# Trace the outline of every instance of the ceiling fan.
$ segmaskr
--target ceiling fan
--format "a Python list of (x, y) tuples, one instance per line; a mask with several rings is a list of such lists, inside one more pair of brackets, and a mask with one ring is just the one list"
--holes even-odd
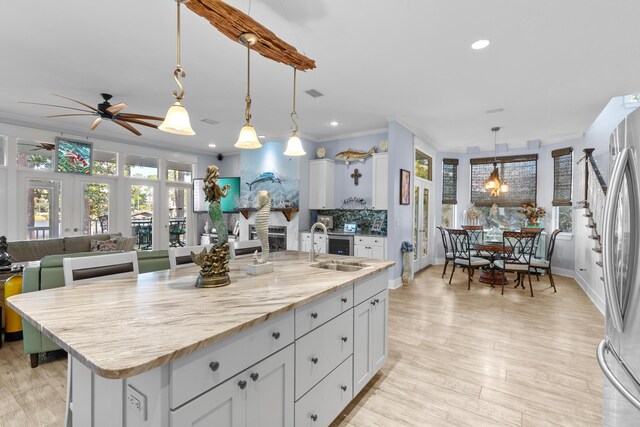
[(77, 116), (98, 116), (91, 125), (89, 130), (94, 130), (105, 120), (109, 120), (123, 127), (138, 136), (142, 134), (129, 123), (155, 128), (159, 125), (148, 122), (148, 120), (159, 121), (164, 121), (163, 117), (121, 112), (127, 107), (127, 103), (120, 103), (112, 105), (109, 101), (113, 96), (106, 93), (102, 93), (103, 102), (98, 104), (96, 108), (77, 100), (57, 94), (52, 95), (69, 100), (88, 108), (88, 110), (60, 105), (49, 104), (29, 102), (20, 102), (27, 104), (48, 106), (80, 111), (84, 113), (64, 114), (60, 114), (45, 116), (47, 118)]

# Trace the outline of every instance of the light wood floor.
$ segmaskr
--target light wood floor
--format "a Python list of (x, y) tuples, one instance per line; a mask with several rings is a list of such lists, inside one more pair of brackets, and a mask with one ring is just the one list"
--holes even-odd
[[(417, 274), (413, 284), (390, 292), (389, 359), (382, 371), (334, 423), (334, 427), (353, 426), (438, 426), (449, 425), (496, 426), (501, 425), (528, 426), (551, 425), (600, 426), (601, 422), (602, 375), (595, 359), (595, 349), (603, 333), (603, 318), (573, 280), (556, 277), (558, 293), (554, 294), (546, 278), (534, 283), (534, 298), (529, 297), (529, 290), (506, 288), (502, 297), (499, 289), (473, 281), (471, 291), (467, 291), (466, 274), (457, 271), (450, 286), (441, 278), (442, 266), (436, 266)], [(66, 359), (61, 356), (32, 370), (22, 350), (22, 342), (4, 343), (0, 351), (0, 426), (62, 425), (66, 377)]]

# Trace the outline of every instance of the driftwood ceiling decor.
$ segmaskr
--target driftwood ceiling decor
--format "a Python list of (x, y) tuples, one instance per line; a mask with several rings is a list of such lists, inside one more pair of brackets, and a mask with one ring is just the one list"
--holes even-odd
[(209, 21), (213, 26), (232, 40), (237, 42), (242, 33), (255, 33), (259, 40), (253, 45), (252, 49), (267, 58), (296, 68), (303, 71), (316, 68), (315, 61), (301, 54), (292, 46), (280, 39), (271, 31), (241, 11), (220, 0), (189, 0), (185, 5), (193, 12)]

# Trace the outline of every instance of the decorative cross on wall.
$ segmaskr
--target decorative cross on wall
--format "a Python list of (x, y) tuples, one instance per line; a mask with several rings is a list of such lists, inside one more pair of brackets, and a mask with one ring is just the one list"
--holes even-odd
[(358, 187), (359, 179), (362, 175), (359, 173), (358, 169), (355, 169), (353, 173), (349, 176), (354, 179), (354, 185)]

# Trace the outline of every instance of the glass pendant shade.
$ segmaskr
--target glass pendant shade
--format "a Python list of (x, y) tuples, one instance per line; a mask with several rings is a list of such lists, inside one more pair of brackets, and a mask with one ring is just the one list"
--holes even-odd
[(234, 145), (236, 148), (243, 149), (257, 149), (262, 147), (255, 130), (251, 124), (247, 123), (241, 130), (238, 140)]
[(283, 155), (292, 156), (302, 156), (306, 154), (302, 146), (301, 141), (298, 136), (294, 133), (288, 141), (286, 149)]
[(508, 183), (504, 182), (503, 182), (500, 187), (500, 191), (501, 193), (505, 193), (509, 191), (509, 187)]
[(169, 109), (164, 120), (158, 127), (159, 130), (170, 133), (181, 135), (195, 135), (195, 133), (191, 127), (188, 113), (185, 107), (181, 103), (180, 101), (176, 101)]

